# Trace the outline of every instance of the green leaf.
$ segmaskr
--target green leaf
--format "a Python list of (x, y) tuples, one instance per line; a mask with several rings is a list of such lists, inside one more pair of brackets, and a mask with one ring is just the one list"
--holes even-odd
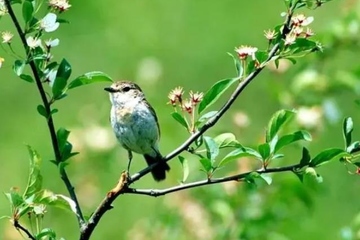
[(311, 167), (309, 167), (305, 169), (303, 177), (303, 183), (312, 186), (310, 185), (318, 184), (323, 182), (323, 178), (318, 174), (317, 173), (315, 169)]
[(303, 167), (309, 165), (311, 158), (310, 154), (307, 148), (303, 147), (302, 152), (302, 157), (300, 161), (300, 166)]
[(260, 174), (260, 178), (264, 180), (268, 185), (271, 185), (272, 183), (272, 178), (270, 174)]
[(343, 126), (343, 134), (345, 142), (345, 146), (347, 147), (351, 144), (352, 136), (351, 136), (353, 129), (353, 121), (351, 117), (348, 117), (344, 119)]
[(195, 126), (198, 126), (199, 124), (208, 120), (215, 116), (218, 112), (219, 111), (211, 111), (209, 112), (204, 114), (196, 121)]
[(26, 0), (23, 2), (22, 9), (22, 14), (24, 21), (26, 24), (31, 20), (33, 15), (34, 9), (32, 2), (28, 0)]
[(352, 154), (356, 152), (360, 151), (360, 142), (358, 141), (356, 141), (354, 142), (348, 146), (346, 150), (347, 152)]
[(35, 238), (41, 240), (39, 239), (43, 239), (45, 237), (49, 237), (46, 239), (53, 240), (51, 239), (56, 239), (56, 234), (54, 230), (49, 228), (44, 228), (46, 229), (41, 230), (41, 232), (36, 235)]
[(233, 56), (231, 53), (229, 53), (227, 54), (233, 58), (233, 59), (237, 74), (238, 77), (241, 77), (243, 74), (243, 69), (238, 57)]
[(286, 110), (280, 110), (273, 115), (269, 122), (268, 127), (266, 134), (266, 142), (270, 142), (275, 136), (279, 131), (284, 124), (294, 115), (294, 111)]
[(258, 146), (258, 152), (259, 152), (261, 156), (263, 161), (267, 160), (269, 158), (270, 154), (270, 147), (269, 143), (265, 143)]
[(268, 59), (269, 55), (268, 57), (268, 52), (264, 51), (256, 51), (255, 53), (255, 57), (256, 59), (260, 64), (265, 62)]
[(57, 132), (57, 136), (58, 146), (61, 152), (63, 152), (64, 149), (67, 142), (68, 136), (69, 138), (70, 131), (69, 131), (64, 128), (59, 128), (59, 130)]
[(282, 148), (297, 141), (301, 140), (310, 141), (312, 140), (311, 135), (309, 132), (302, 130), (300, 131), (294, 132), (294, 133), (282, 136), (277, 142), (275, 146), (274, 152), (276, 152), (280, 150)]
[(67, 80), (64, 78), (60, 77), (56, 77), (54, 81), (54, 83), (52, 87), (53, 98), (57, 100), (63, 98), (64, 92), (65, 89), (67, 84)]
[(51, 110), (51, 115), (52, 115), (58, 112), (58, 109), (55, 108)]
[(71, 22), (65, 19), (59, 18), (58, 17), (56, 21), (60, 23), (64, 23), (68, 24)]
[(295, 65), (297, 61), (296, 60), (296, 59), (288, 57), (289, 58), (283, 58), (288, 60), (294, 65)]
[(71, 81), (68, 87), (68, 89), (70, 89), (78, 87), (85, 85), (94, 83), (99, 82), (113, 82), (113, 81), (110, 76), (109, 76), (102, 72), (96, 71), (92, 72), (89, 72), (82, 75)]
[(171, 116), (179, 123), (184, 127), (187, 129), (188, 129), (188, 124), (183, 116), (177, 112), (173, 112), (172, 114), (171, 112)]
[(70, 198), (66, 196), (59, 194), (55, 194), (52, 192), (48, 190), (43, 190), (39, 196), (38, 195), (39, 201), (39, 202), (46, 205), (51, 206), (70, 211), (76, 214), (76, 205), (74, 201)]
[(360, 99), (356, 99), (355, 102), (359, 107), (360, 105)]
[(284, 156), (284, 154), (274, 154), (271, 159), (271, 160), (283, 158)]
[(220, 162), (218, 166), (219, 167), (221, 167), (225, 165), (234, 160), (236, 160), (242, 157), (254, 157), (261, 160), (262, 158), (262, 156), (255, 150), (251, 148), (246, 147), (242, 147), (231, 152), (224, 157)]
[(259, 178), (260, 174), (257, 172), (251, 172), (245, 176), (245, 180), (247, 183), (256, 184), (256, 183), (255, 179), (258, 178)]
[(71, 74), (71, 66), (69, 62), (65, 59), (62, 59), (62, 60), (59, 66), (57, 71), (56, 78), (61, 78), (65, 80), (67, 82)]
[(72, 149), (73, 147), (71, 143), (67, 141), (65, 144), (64, 148), (62, 150), (61, 154), (62, 158), (61, 161), (65, 161), (74, 156), (80, 153), (76, 152), (72, 152)]
[(178, 158), (181, 164), (183, 171), (183, 177), (181, 182), (184, 183), (188, 177), (189, 173), (189, 167), (187, 159), (183, 158), (185, 157), (179, 156), (178, 157)]
[(347, 152), (341, 149), (331, 148), (332, 149), (327, 149), (321, 152), (313, 158), (310, 162), (309, 166), (311, 167), (315, 167), (326, 163), (336, 157), (341, 157), (348, 154)]
[(199, 136), (195, 141), (195, 145), (197, 146), (197, 148), (201, 147), (204, 141), (203, 139), (203, 135)]
[(5, 193), (5, 195), (12, 206), (13, 208), (17, 208), (26, 202), (24, 201), (23, 197), (16, 191), (12, 190), (8, 193)]
[(21, 76), (22, 73), (24, 69), (26, 62), (24, 61), (19, 60), (15, 60), (13, 67), (13, 70), (17, 76)]
[(204, 171), (208, 173), (211, 172), (211, 171), (213, 168), (212, 164), (210, 159), (205, 158), (201, 158), (203, 159), (200, 159), (200, 163), (202, 164), (203, 168)]
[(310, 40), (305, 38), (297, 38), (294, 44), (289, 45), (289, 50), (291, 50), (293, 54), (294, 54), (306, 51), (313, 51), (317, 46), (316, 42)]
[(213, 163), (216, 157), (218, 156), (219, 152), (219, 147), (216, 143), (211, 137), (205, 136), (203, 137), (205, 144), (205, 145), (207, 152), (207, 158), (211, 160), (211, 164), (213, 165)]
[(42, 105), (38, 105), (37, 108), (38, 113), (42, 116), (46, 118), (47, 118), (47, 114), (44, 106)]
[(247, 64), (246, 68), (246, 72), (248, 73), (252, 73), (256, 68), (257, 61), (255, 60), (250, 60)]
[(55, 61), (50, 63), (46, 66), (46, 69), (49, 73), (52, 69), (53, 71), (58, 65), (59, 64)]
[(10, 2), (12, 5), (15, 4), (21, 4), (22, 2), (22, 0), (10, 0)]
[(26, 198), (30, 197), (31, 195), (35, 194), (41, 190), (42, 186), (42, 177), (40, 172), (41, 164), (41, 159), (39, 155), (31, 146), (27, 146), (30, 156), (30, 169), (28, 181), (26, 189), (23, 195), (25, 199)]
[(26, 81), (31, 83), (34, 82), (33, 78), (29, 75), (24, 74), (20, 74), (20, 78)]
[(259, 184), (266, 183), (267, 185), (271, 185), (272, 181), (272, 176), (271, 178), (270, 174), (260, 174), (257, 172), (251, 172), (245, 177), (245, 181), (249, 183), (257, 185)]
[(232, 78), (228, 79), (224, 79), (217, 82), (216, 82), (204, 96), (203, 100), (201, 101), (199, 105), (198, 112), (200, 114), (207, 108), (217, 101), (220, 97), (233, 83), (238, 82), (238, 78)]
[(231, 147), (241, 147), (241, 145), (236, 139), (235, 135), (231, 133), (224, 133), (215, 137), (214, 140), (220, 149), (222, 148)]

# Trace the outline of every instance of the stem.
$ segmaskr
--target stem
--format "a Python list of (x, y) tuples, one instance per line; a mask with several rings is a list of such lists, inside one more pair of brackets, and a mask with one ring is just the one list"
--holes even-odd
[(268, 173), (280, 172), (295, 171), (293, 170), (301, 167), (301, 164), (289, 165), (291, 166), (282, 167), (267, 169), (262, 169), (255, 171), (238, 174), (226, 177), (221, 178), (209, 179), (199, 181), (180, 185), (165, 189), (141, 189), (125, 188), (124, 193), (144, 195), (150, 196), (152, 197), (156, 197), (183, 190), (197, 187), (206, 185), (210, 185), (224, 182), (235, 181), (240, 181), (246, 178), (250, 174), (254, 172), (261, 174)]
[[(11, 6), (10, 0), (5, 0), (5, 4), (9, 14), (15, 26), (20, 38), (26, 54), (29, 58), (29, 64), (34, 76), (37, 87), (39, 92), (46, 112), (47, 118), (47, 125), (49, 130), (52, 143), (53, 150), (55, 155), (55, 159), (58, 165), (60, 164), (62, 159), (58, 144), (55, 128), (53, 120), (51, 113), (51, 109), (47, 99), (45, 91), (42, 84), (41, 79), (34, 61), (32, 58), (32, 54), (28, 46), (26, 41), (25, 34), (22, 29)], [(75, 193), (74, 188), (71, 183), (64, 168), (60, 166), (60, 173), (61, 177), (65, 184), (71, 198), (75, 202), (76, 208), (76, 213), (80, 227), (85, 223), (84, 217), (83, 217), (80, 206)]]
[(19, 230), (20, 230), (26, 234), (29, 239), (36, 240), (36, 239), (29, 231), (29, 230), (22, 226), (18, 221), (19, 220), (14, 220), (14, 227)]

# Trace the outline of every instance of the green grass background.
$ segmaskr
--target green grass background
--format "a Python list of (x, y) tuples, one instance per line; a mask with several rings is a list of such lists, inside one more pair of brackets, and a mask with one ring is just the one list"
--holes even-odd
[[(206, 0), (193, 1), (187, 0), (169, 1), (164, 0), (100, 1), (72, 1), (72, 8), (61, 16), (72, 23), (61, 25), (59, 30), (49, 36), (60, 37), (60, 45), (54, 49), (55, 58), (59, 61), (63, 56), (72, 64), (74, 77), (86, 72), (96, 70), (102, 71), (117, 79), (130, 79), (139, 83), (157, 112), (162, 131), (161, 150), (165, 155), (184, 141), (187, 135), (170, 116), (171, 108), (166, 104), (168, 92), (176, 86), (184, 86), (185, 90), (205, 91), (217, 80), (234, 75), (233, 63), (226, 53), (232, 52), (235, 46), (246, 44), (267, 47), (262, 31), (282, 22), (281, 12), (285, 9), (282, 1), (266, 0), (238, 1), (232, 0), (217, 1)], [(0, 71), (0, 162), (0, 190), (5, 192), (14, 186), (24, 189), (28, 172), (28, 156), (25, 144), (29, 144), (39, 151), (44, 160), (42, 168), (44, 187), (59, 193), (68, 194), (55, 167), (49, 160), (53, 157), (50, 139), (44, 119), (37, 113), (36, 106), (41, 102), (35, 85), (19, 80), (11, 71), (12, 59), (0, 51), (6, 60)], [(359, 178), (348, 174), (337, 162), (319, 170), (325, 179), (322, 191), (314, 193), (314, 207), (309, 211), (302, 206), (294, 205), (293, 221), (280, 223), (277, 230), (292, 239), (339, 239), (340, 228), (349, 224), (359, 209)], [(85, 146), (67, 169), (84, 209), (85, 214), (89, 215), (107, 192), (116, 182), (120, 173), (126, 166), (126, 153), (117, 145), (101, 151)], [(275, 76), (265, 70), (239, 98), (232, 109), (209, 134), (213, 136), (218, 133), (232, 131), (246, 144), (255, 143), (261, 136), (271, 114), (280, 108), (270, 89)], [(94, 126), (111, 129), (108, 121), (110, 105), (107, 94), (103, 90), (104, 84), (95, 84), (71, 91), (68, 97), (54, 105), (60, 110), (55, 116), (56, 127), (65, 127), (71, 130), (88, 129)], [(164, 197), (154, 198), (132, 195), (119, 197), (114, 204), (115, 208), (105, 215), (93, 235), (93, 239), (133, 239), (126, 234), (140, 218), (149, 221), (162, 218), (161, 212), (165, 202), (179, 195), (175, 193)], [(51, 208), (45, 218), (45, 227), (53, 227), (59, 235), (69, 239), (77, 239), (77, 225), (75, 217), (69, 213)], [(325, 126), (325, 131), (315, 139), (310, 149), (314, 153), (328, 147), (342, 146), (341, 137), (341, 123)], [(327, 30), (330, 21), (341, 11), (342, 1), (334, 1), (311, 13), (316, 18), (313, 27), (315, 32)], [(178, 161), (174, 159), (171, 163), (172, 170), (167, 182), (155, 183), (149, 175), (135, 184), (139, 187), (164, 187), (177, 184), (182, 174)], [(239, 131), (233, 123), (231, 114), (240, 109), (248, 113), (252, 121), (249, 128)], [(360, 120), (352, 105), (353, 97), (343, 93), (339, 98), (343, 114), (354, 116), (358, 124)], [(141, 65), (155, 62), (160, 69), (159, 77), (153, 82), (141, 76)], [(0, 239), (21, 239), (7, 220), (0, 220)], [(0, 200), (0, 215), (10, 214), (7, 200), (3, 196)], [(136, 156), (132, 168), (133, 172), (146, 166), (141, 156)], [(0, 20), (0, 30), (14, 30), (6, 16)], [(181, 232), (183, 227), (180, 223), (172, 239), (186, 239), (186, 235)], [(287, 158), (289, 162), (299, 157), (299, 149), (295, 147), (294, 153)], [(193, 161), (191, 165), (192, 173), (198, 172), (199, 164)], [(14, 39), (15, 49), (22, 54), (18, 39)], [(84, 145), (82, 132), (79, 136), (78, 146)], [(291, 81), (291, 73), (286, 81)], [(197, 189), (187, 191), (196, 193)], [(154, 68), (150, 66), (150, 75)]]

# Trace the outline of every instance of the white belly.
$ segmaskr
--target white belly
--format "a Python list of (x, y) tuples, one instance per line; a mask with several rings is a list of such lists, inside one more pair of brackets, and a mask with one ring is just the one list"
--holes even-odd
[(114, 130), (116, 136), (120, 143), (125, 149), (141, 154), (155, 155), (158, 150), (157, 144), (159, 137), (159, 133), (157, 125), (154, 117), (145, 105), (137, 104), (135, 107), (131, 106), (126, 106), (122, 108), (118, 108), (112, 107), (111, 112), (111, 123)]

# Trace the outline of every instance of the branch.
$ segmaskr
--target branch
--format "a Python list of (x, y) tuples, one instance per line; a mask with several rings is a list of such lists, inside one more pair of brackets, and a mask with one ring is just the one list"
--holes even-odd
[[(181, 145), (173, 151), (164, 157), (164, 161), (168, 161), (175, 157), (190, 146), (194, 141), (209, 129), (215, 125), (218, 121), (232, 105), (240, 94), (246, 87), (264, 68), (268, 62), (270, 62), (279, 50), (279, 43), (276, 43), (272, 48), (267, 59), (254, 71), (247, 76), (243, 81), (241, 81), (229, 99), (218, 112), (215, 116), (204, 124), (204, 126), (192, 135)], [(120, 188), (116, 192), (112, 192), (105, 197), (90, 218), (88, 223), (81, 229), (80, 240), (88, 240), (103, 215), (112, 208), (111, 204), (120, 194), (127, 193), (133, 193), (134, 190), (127, 187), (150, 172), (160, 162), (157, 162), (136, 173), (128, 179), (124, 187)], [(240, 176), (238, 175), (231, 179), (227, 180), (227, 178), (213, 179), (209, 182), (208, 180), (191, 183), (195, 185), (193, 186), (190, 184), (179, 186), (165, 190), (158, 190), (161, 196), (162, 191), (169, 191), (162, 194), (164, 194), (184, 189), (227, 181), (234, 180)], [(297, 3), (295, 3), (290, 9), (287, 17), (284, 23), (281, 37), (283, 40), (288, 32), (289, 34), (291, 27), (291, 19)], [(274, 172), (279, 171), (275, 168), (273, 169), (268, 169)], [(137, 190), (140, 195), (139, 191), (147, 191), (145, 190)], [(298, 165), (290, 166), (288, 167), (293, 167)], [(244, 177), (241, 174), (240, 177)]]
[[(42, 84), (41, 79), (38, 72), (37, 67), (32, 57), (31, 51), (27, 45), (25, 34), (20, 25), (12, 8), (10, 0), (5, 0), (5, 4), (9, 14), (13, 22), (20, 37), (21, 41), (26, 53), (26, 56), (29, 56), (30, 61), (29, 62), (30, 67), (34, 76), (37, 87), (39, 92), (46, 112), (47, 118), (47, 125), (50, 133), (52, 144), (53, 149), (55, 156), (56, 162), (59, 163), (61, 162), (61, 154), (58, 146), (58, 142), (55, 129), (54, 123), (52, 118), (50, 105), (47, 99), (45, 91)], [(80, 206), (75, 193), (74, 188), (71, 183), (64, 168), (60, 168), (60, 173), (61, 177), (65, 184), (71, 198), (75, 202), (76, 208), (76, 213), (80, 227), (85, 223)]]
[(14, 220), (14, 226), (16, 229), (20, 229), (22, 231), (27, 235), (29, 239), (36, 240), (36, 239), (26, 228), (21, 225), (20, 224), (18, 221), (19, 220)]
[[(194, 142), (204, 133), (209, 129), (215, 125), (218, 121), (226, 112), (232, 105), (240, 94), (246, 87), (265, 67), (272, 59), (275, 55), (279, 49), (279, 42), (272, 47), (268, 57), (256, 70), (251, 73), (242, 81), (239, 84), (228, 100), (218, 112), (209, 120), (196, 132), (189, 137), (183, 144), (173, 151), (164, 157), (164, 161), (168, 161), (175, 157), (183, 151), (187, 149)], [(131, 184), (150, 172), (153, 168), (157, 166), (158, 162), (152, 165), (145, 168), (132, 176), (128, 182), (128, 184)], [(291, 29), (291, 18), (296, 5), (295, 3), (294, 5), (289, 11), (289, 13), (283, 25), (282, 40)]]
[(126, 193), (144, 195), (155, 197), (161, 196), (166, 194), (183, 190), (197, 187), (206, 185), (210, 185), (224, 182), (235, 181), (240, 181), (246, 178), (250, 174), (255, 172), (261, 174), (267, 173), (282, 172), (293, 171), (301, 166), (300, 164), (290, 165), (291, 166), (273, 168), (257, 170), (258, 171), (252, 171), (221, 178), (208, 179), (194, 182), (180, 185), (165, 189), (141, 189), (127, 188), (123, 190), (125, 194)]

